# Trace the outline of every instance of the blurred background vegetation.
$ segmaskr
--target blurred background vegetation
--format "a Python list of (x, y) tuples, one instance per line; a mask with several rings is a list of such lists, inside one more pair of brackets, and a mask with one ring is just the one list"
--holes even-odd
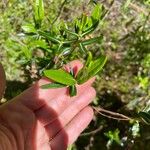
[[(94, 33), (95, 36), (103, 35), (103, 40), (100, 45), (93, 45), (92, 49), (99, 49), (108, 56), (108, 61), (102, 72), (98, 77), (94, 85), (97, 91), (97, 98), (94, 100), (92, 105), (96, 107), (102, 107), (108, 110), (126, 115), (130, 117), (136, 117), (138, 112), (150, 104), (150, 26), (150, 0), (94, 0), (100, 3), (102, 3), (108, 12), (104, 19), (100, 22), (99, 27)], [(5, 69), (7, 77), (7, 87), (5, 95), (1, 102), (8, 100), (17, 95), (29, 86), (36, 76), (36, 66), (32, 65), (32, 68), (28, 69), (28, 66), (22, 65), (21, 59), (17, 59), (20, 57), (23, 58), (23, 54), (18, 43), (23, 44), (21, 43), (22, 33), (22, 25), (32, 19), (33, 13), (32, 8), (33, 0), (1, 0), (0, 5), (0, 59)], [(122, 121), (112, 119), (103, 116), (97, 113), (96, 112), (93, 120), (86, 131), (82, 134), (74, 145), (69, 149), (76, 150), (103, 150), (107, 149), (118, 150), (122, 149), (129, 150), (149, 150), (150, 144), (150, 130), (149, 126), (143, 123)], [(89, 14), (90, 10), (88, 6), (89, 0), (44, 0), (45, 8), (45, 27), (49, 27), (54, 22), (58, 25), (62, 19), (63, 20), (70, 22), (76, 17), (80, 16), (81, 13)]]

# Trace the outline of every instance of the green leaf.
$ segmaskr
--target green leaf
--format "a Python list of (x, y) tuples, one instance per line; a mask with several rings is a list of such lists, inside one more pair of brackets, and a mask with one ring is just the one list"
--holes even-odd
[(44, 71), (44, 75), (50, 79), (54, 80), (54, 81), (65, 85), (72, 86), (70, 85), (75, 85), (76, 84), (76, 80), (71, 75), (65, 71), (61, 69), (57, 70), (46, 70)]
[(82, 33), (81, 37), (83, 37), (89, 34), (94, 31), (97, 27), (99, 23), (99, 21), (96, 22), (90, 27)]
[(101, 43), (103, 38), (103, 36), (99, 36), (101, 37), (97, 37), (86, 40), (81, 43), (85, 46), (88, 45), (95, 43)]
[(84, 30), (81, 36), (81, 37), (85, 37), (84, 36), (89, 34), (94, 31), (97, 27), (102, 16), (102, 5), (97, 4), (96, 6), (95, 4), (95, 7), (92, 13), (91, 19), (89, 19), (88, 22), (91, 20), (92, 20), (92, 24), (88, 29)]
[(131, 129), (132, 132), (132, 136), (135, 138), (140, 136), (140, 126), (138, 121), (134, 123)]
[(85, 64), (85, 66), (89, 66), (90, 62), (91, 62), (93, 57), (91, 52), (89, 50), (87, 60)]
[(116, 131), (109, 131), (106, 133), (103, 134), (107, 137), (112, 141), (116, 141), (115, 142), (120, 145), (121, 143), (121, 141), (119, 135), (120, 132), (119, 129), (114, 130)]
[(29, 50), (27, 46), (22, 46), (21, 49), (28, 60), (31, 60), (32, 57), (32, 53), (30, 49)]
[(69, 40), (63, 41), (63, 43), (64, 45), (69, 44), (71, 44), (77, 41), (77, 39), (71, 39), (73, 40)]
[(58, 39), (54, 37), (49, 33), (44, 32), (42, 31), (37, 32), (40, 34), (38, 35), (40, 35), (54, 43), (60, 43), (59, 39)]
[(67, 86), (62, 84), (56, 83), (50, 83), (48, 84), (42, 85), (41, 88), (44, 89), (58, 88), (62, 88)]
[(101, 71), (105, 64), (107, 60), (107, 57), (105, 56), (101, 56), (100, 58), (96, 59), (96, 60), (91, 62), (88, 68), (89, 76), (92, 77), (96, 75), (99, 71)]
[(22, 29), (25, 31), (23, 32), (30, 33), (35, 33), (36, 31), (35, 27), (31, 24), (26, 24), (22, 26)]
[(80, 21), (77, 19), (75, 19), (75, 24), (74, 22), (75, 26), (74, 24), (75, 32), (77, 34), (77, 36), (80, 30)]
[(76, 79), (78, 84), (81, 84), (87, 81), (90, 77), (88, 75), (88, 70), (86, 66), (84, 66), (78, 73)]
[(60, 53), (60, 55), (65, 56), (69, 54), (70, 54), (71, 50), (71, 48), (69, 47), (62, 47), (61, 51), (59, 51)]
[(139, 111), (139, 116), (143, 119), (145, 123), (150, 124), (150, 110), (149, 112), (145, 112), (141, 111), (140, 113)]
[(85, 29), (88, 22), (88, 18), (84, 13), (81, 18), (80, 31), (83, 31)]
[(39, 47), (45, 49), (49, 48), (48, 47), (47, 43), (43, 40), (34, 40), (30, 43), (30, 47), (34, 48), (32, 49)]
[(89, 60), (86, 61), (88, 61), (87, 66), (84, 66), (79, 72), (76, 78), (78, 84), (81, 84), (85, 82), (89, 79), (96, 75), (99, 71), (101, 71), (107, 60), (107, 57), (105, 56), (101, 56), (101, 57), (93, 61), (89, 62)]
[(87, 50), (83, 44), (81, 43), (79, 43), (79, 46), (82, 53), (86, 53), (87, 51)]
[(67, 29), (64, 29), (66, 32), (76, 37), (80, 36), (78, 34)]
[(41, 25), (41, 23), (44, 18), (44, 7), (43, 0), (35, 0), (34, 9), (34, 18), (36, 27), (39, 28)]
[(77, 90), (75, 85), (71, 85), (73, 86), (69, 86), (69, 93), (71, 97), (78, 95), (77, 94)]
[(100, 18), (102, 15), (102, 5), (98, 4), (96, 5), (95, 6), (95, 7), (92, 13), (92, 17), (93, 21), (96, 21), (97, 22)]

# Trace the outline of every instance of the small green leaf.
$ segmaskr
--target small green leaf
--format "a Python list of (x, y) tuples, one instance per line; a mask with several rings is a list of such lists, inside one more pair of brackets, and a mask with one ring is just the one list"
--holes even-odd
[(75, 24), (74, 22), (75, 26), (74, 24), (75, 32), (77, 34), (77, 36), (80, 30), (80, 21), (77, 19), (75, 19)]
[(84, 66), (78, 73), (76, 79), (78, 84), (81, 84), (85, 82), (89, 79), (88, 72), (88, 70), (86, 66)]
[(121, 145), (121, 140), (119, 136), (120, 131), (119, 130), (119, 129), (114, 130), (116, 131), (109, 131), (103, 134), (108, 138), (109, 138), (109, 143), (106, 144), (109, 146), (110, 146), (110, 145), (113, 141), (120, 145)]
[(150, 124), (150, 111), (148, 112), (141, 112), (143, 111), (139, 112), (139, 116), (142, 118), (145, 123)]
[(62, 84), (56, 83), (50, 83), (48, 84), (42, 85), (41, 88), (44, 89), (58, 88), (62, 88), (67, 86)]
[(29, 50), (27, 46), (22, 46), (21, 49), (28, 60), (31, 60), (32, 57), (32, 53), (30, 49)]
[(80, 27), (80, 31), (83, 31), (85, 29), (88, 22), (88, 17), (84, 14), (82, 14)]
[(88, 29), (84, 30), (81, 36), (81, 37), (85, 37), (84, 36), (89, 34), (94, 31), (97, 27), (102, 16), (102, 9), (103, 11), (102, 7), (103, 9), (102, 5), (97, 4), (96, 6), (95, 4), (95, 7), (92, 13), (92, 15), (90, 19), (88, 19), (88, 23), (91, 19), (92, 23), (92, 24)]
[(102, 15), (102, 5), (97, 4), (96, 6), (95, 4), (95, 7), (92, 13), (92, 19), (96, 22), (99, 20)]
[(49, 48), (48, 47), (47, 43), (43, 40), (34, 40), (30, 43), (30, 47), (34, 48), (32, 49), (39, 47), (45, 49)]
[(65, 56), (71, 53), (71, 48), (69, 47), (62, 47), (61, 51), (59, 51), (60, 53), (60, 55)]
[(78, 37), (78, 34), (67, 29), (64, 29), (66, 32), (76, 37)]
[(107, 57), (105, 56), (101, 56), (100, 58), (96, 59), (96, 60), (91, 62), (88, 68), (89, 76), (92, 77), (96, 75), (99, 71), (101, 71), (105, 64), (107, 60)]
[(44, 71), (44, 75), (50, 79), (54, 80), (54, 81), (65, 85), (72, 86), (70, 85), (75, 85), (76, 84), (76, 80), (73, 78), (74, 77), (70, 75), (70, 74), (63, 70), (59, 69), (60, 70), (46, 70)]
[(96, 75), (99, 71), (101, 71), (107, 60), (107, 57), (105, 56), (101, 56), (101, 57), (93, 61), (87, 63), (86, 62), (87, 66), (84, 66), (79, 72), (76, 78), (78, 84), (81, 84), (85, 82), (89, 79)]
[(43, 0), (35, 0), (34, 9), (34, 18), (36, 27), (39, 28), (41, 25), (41, 23), (44, 18), (44, 7)]
[(87, 60), (85, 64), (85, 66), (89, 66), (90, 62), (91, 62), (93, 57), (91, 52), (89, 50)]
[(95, 22), (92, 26), (87, 29), (82, 33), (81, 37), (83, 37), (89, 34), (94, 31), (97, 27), (99, 23), (99, 21)]
[(79, 43), (79, 46), (82, 53), (86, 53), (87, 51), (87, 50), (83, 44), (81, 43)]
[(38, 32), (39, 34), (40, 35), (47, 39), (48, 40), (49, 40), (54, 43), (60, 43), (60, 40), (54, 37), (49, 33), (41, 31)]
[(31, 24), (26, 24), (22, 26), (22, 29), (25, 31), (23, 32), (30, 33), (35, 33), (36, 31), (35, 27)]
[(95, 43), (101, 43), (103, 38), (102, 36), (98, 37), (97, 37), (86, 40), (81, 43), (85, 46), (88, 45)]
[(73, 86), (69, 86), (69, 93), (71, 97), (78, 95), (77, 94), (77, 90), (75, 85), (71, 85)]

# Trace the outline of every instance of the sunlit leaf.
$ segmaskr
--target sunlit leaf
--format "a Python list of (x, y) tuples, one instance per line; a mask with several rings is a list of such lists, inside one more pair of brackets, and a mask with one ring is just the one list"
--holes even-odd
[(41, 40), (34, 40), (30, 43), (30, 47), (34, 48), (39, 47), (45, 49), (49, 48), (48, 47), (47, 43), (45, 41)]
[(140, 132), (139, 134), (140, 130), (140, 127), (139, 122), (135, 122), (133, 125), (131, 131), (132, 129), (132, 136), (135, 138), (140, 136)]
[(67, 29), (65, 29), (66, 32), (76, 37), (78, 37), (78, 34), (71, 31)]
[(39, 27), (40, 26), (42, 21), (44, 18), (44, 7), (43, 0), (35, 0), (34, 9), (34, 18), (36, 26)]
[(107, 143), (107, 148), (111, 148), (110, 147), (112, 144), (112, 142), (116, 142), (117, 144), (121, 145), (121, 140), (119, 136), (120, 131), (119, 130), (119, 129), (114, 130), (116, 131), (109, 131), (106, 133), (103, 134), (108, 138), (109, 138), (109, 141)]
[(35, 27), (31, 24), (26, 24), (22, 26), (22, 29), (25, 31), (23, 32), (30, 33), (35, 33), (36, 31)]
[(84, 30), (81, 36), (83, 37), (84, 36), (89, 34), (94, 31), (97, 27), (102, 16), (102, 11), (103, 13), (102, 9), (102, 5), (97, 4), (96, 6), (95, 4), (95, 7), (92, 13), (91, 20), (92, 20), (92, 24), (88, 29)]
[(87, 50), (83, 44), (81, 43), (79, 43), (79, 46), (82, 53), (86, 53), (87, 51)]
[(97, 27), (99, 23), (99, 21), (98, 21), (93, 24), (93, 25), (83, 32), (81, 36), (84, 37), (84, 36), (89, 34), (94, 31)]
[(62, 84), (72, 86), (70, 85), (75, 85), (76, 84), (76, 80), (73, 78), (74, 77), (65, 71), (60, 69), (58, 70), (45, 70), (44, 72), (44, 76), (46, 76), (48, 78), (53, 80), (54, 81)]
[(57, 39), (57, 38), (53, 36), (49, 33), (42, 31), (37, 32), (40, 33), (38, 34), (49, 40), (52, 42), (56, 43), (60, 43), (59, 39)]
[(84, 13), (81, 18), (80, 31), (84, 30), (84, 29), (86, 26), (88, 22), (88, 18)]
[(92, 54), (89, 50), (87, 60), (85, 64), (85, 66), (89, 66), (90, 62), (92, 62), (92, 58), (93, 58)]
[(96, 6), (95, 4), (95, 7), (92, 13), (92, 18), (94, 21), (98, 21), (100, 18), (102, 14), (102, 5), (97, 4)]
[(91, 38), (82, 42), (82, 43), (84, 46), (89, 45), (95, 43), (101, 43), (103, 38), (102, 36), (99, 37)]
[(32, 57), (32, 53), (30, 49), (29, 50), (27, 46), (22, 46), (21, 49), (28, 60), (30, 60)]
[(87, 66), (84, 66), (79, 72), (77, 76), (77, 80), (78, 84), (81, 84), (85, 82), (89, 79), (96, 75), (99, 71), (101, 71), (105, 64), (107, 60), (107, 57), (105, 56), (101, 56), (101, 57), (93, 61), (88, 62), (90, 61), (88, 60)]

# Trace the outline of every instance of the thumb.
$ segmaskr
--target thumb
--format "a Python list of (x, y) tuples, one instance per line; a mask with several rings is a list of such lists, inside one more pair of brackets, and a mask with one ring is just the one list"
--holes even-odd
[(5, 73), (3, 68), (0, 62), (0, 99), (1, 99), (3, 95), (5, 90), (6, 80)]

